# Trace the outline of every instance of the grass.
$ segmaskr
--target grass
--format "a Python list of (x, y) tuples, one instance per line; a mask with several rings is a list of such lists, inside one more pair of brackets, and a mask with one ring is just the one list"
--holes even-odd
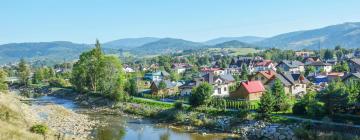
[(222, 52), (224, 51), (229, 52), (230, 55), (235, 56), (242, 55), (246, 55), (250, 53), (255, 53), (260, 51), (258, 50), (257, 50), (254, 48), (209, 48), (209, 51), (212, 52)]
[(0, 93), (0, 127), (1, 125), (0, 134), (0, 139), (23, 140), (21, 139), (34, 140), (43, 139), (43, 136), (36, 134), (30, 132), (29, 130), (30, 124), (31, 126), (31, 121), (26, 118), (24, 113), (25, 113), (21, 102), (13, 96), (9, 94)]

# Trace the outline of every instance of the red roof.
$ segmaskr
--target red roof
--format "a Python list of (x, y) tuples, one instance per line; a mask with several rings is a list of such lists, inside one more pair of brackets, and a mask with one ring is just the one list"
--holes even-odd
[(210, 72), (222, 70), (224, 69), (220, 68), (205, 68), (207, 67), (201, 69), (202, 72)]
[(259, 62), (254, 65), (256, 66), (269, 66), (272, 62), (272, 60), (264, 60), (261, 62)]
[(247, 82), (242, 82), (241, 85), (242, 86), (246, 89), (249, 94), (254, 93), (260, 92), (264, 92), (265, 90), (265, 89), (262, 83), (260, 82), (262, 81), (245, 81)]

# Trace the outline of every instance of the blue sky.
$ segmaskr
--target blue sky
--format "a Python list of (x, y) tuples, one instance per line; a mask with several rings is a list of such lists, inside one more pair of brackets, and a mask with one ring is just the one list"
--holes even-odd
[(360, 21), (360, 0), (354, 0), (246, 0), (0, 0), (0, 44), (16, 42), (32, 42), (65, 40), (80, 43), (92, 43), (97, 37), (103, 42), (121, 38), (153, 36), (154, 37), (168, 37), (181, 38), (196, 41), (203, 41), (217, 37), (228, 36), (243, 36), (250, 35), (267, 37), (282, 33), (299, 30), (310, 29), (346, 22), (356, 22)]

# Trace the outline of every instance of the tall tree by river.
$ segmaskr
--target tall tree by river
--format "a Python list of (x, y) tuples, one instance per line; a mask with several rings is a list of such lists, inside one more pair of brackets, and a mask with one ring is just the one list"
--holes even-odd
[(20, 83), (20, 84), (24, 85), (28, 85), (28, 84), (30, 77), (30, 69), (25, 60), (26, 59), (21, 59), (18, 65), (18, 75)]
[(122, 69), (122, 65), (118, 57), (112, 56), (106, 56), (102, 51), (101, 46), (98, 40), (97, 40), (95, 45), (96, 47), (90, 51), (82, 53), (79, 60), (74, 64), (71, 82), (77, 91), (82, 92), (90, 92), (100, 94), (118, 100), (123, 93), (124, 86), (125, 82), (125, 74)]

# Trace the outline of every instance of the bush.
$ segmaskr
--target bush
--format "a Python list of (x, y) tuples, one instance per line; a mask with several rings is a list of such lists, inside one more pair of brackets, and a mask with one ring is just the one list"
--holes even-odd
[(70, 85), (69, 81), (65, 80), (61, 78), (51, 78), (49, 81), (49, 85), (53, 87), (66, 87), (70, 86)]
[(174, 108), (178, 110), (182, 110), (183, 108), (183, 103), (178, 101), (174, 103)]
[(293, 114), (301, 115), (305, 115), (307, 113), (306, 110), (306, 104), (305, 104), (302, 102), (297, 102), (297, 104), (296, 102), (292, 108)]
[(35, 125), (30, 128), (30, 131), (34, 133), (45, 135), (46, 134), (48, 130), (47, 126), (39, 124), (37, 125)]

